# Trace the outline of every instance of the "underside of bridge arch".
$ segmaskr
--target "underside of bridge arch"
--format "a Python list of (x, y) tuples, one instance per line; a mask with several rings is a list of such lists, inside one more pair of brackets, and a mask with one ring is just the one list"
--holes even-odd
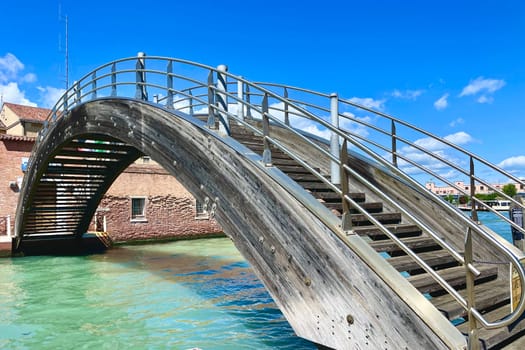
[[(387, 286), (333, 230), (325, 224), (320, 215), (332, 215), (329, 210), (313, 211), (296, 199), (294, 191), (286, 190), (268, 174), (279, 170), (265, 168), (260, 161), (260, 157), (227, 136), (220, 136), (197, 119), (146, 103), (132, 100), (109, 98), (92, 101), (79, 106), (55, 122), (40, 142), (23, 186), (17, 214), (16, 236), (22, 242), (38, 232), (41, 203), (48, 201), (50, 224), (42, 226), (42, 232), (61, 222), (72, 222), (63, 233), (80, 236), (87, 228), (88, 223), (104, 193), (119, 174), (141, 154), (149, 155), (173, 175), (197, 198), (203, 200), (207, 197), (216, 208), (216, 219), (254, 269), (298, 335), (319, 344), (334, 348), (350, 348), (366, 343), (372, 348), (446, 348), (443, 342), (393, 290)], [(51, 212), (51, 207), (60, 208), (61, 203), (56, 203), (57, 193), (65, 192), (65, 185), (59, 185), (68, 175), (52, 176), (63, 164), (68, 164), (69, 171), (87, 179), (83, 190), (79, 187), (67, 196), (80, 204), (59, 212)], [(75, 180), (65, 180), (64, 184), (75, 188)], [(291, 186), (298, 192), (303, 189)]]

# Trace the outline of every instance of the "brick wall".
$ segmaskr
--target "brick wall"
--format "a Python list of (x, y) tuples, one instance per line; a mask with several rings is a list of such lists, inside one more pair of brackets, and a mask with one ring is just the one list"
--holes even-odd
[(145, 219), (133, 221), (131, 215), (131, 196), (123, 196), (105, 195), (101, 203), (96, 216), (97, 222), (95, 228), (95, 217), (91, 228), (101, 230), (103, 223), (103, 217), (106, 217), (107, 230), (114, 241), (118, 242), (136, 240), (183, 238), (216, 235), (223, 231), (214, 219), (196, 217), (195, 203), (192, 197), (188, 197), (172, 195), (150, 195), (145, 198)]
[[(97, 216), (99, 220), (99, 230), (102, 226), (102, 217), (106, 215), (107, 229), (114, 240), (119, 241), (153, 239), (165, 239), (206, 236), (212, 234), (219, 234), (222, 230), (214, 219), (196, 219), (195, 201), (192, 195), (172, 176), (161, 167), (155, 164), (148, 164), (140, 165), (134, 164), (127, 169), (117, 179), (108, 191), (100, 204)], [(14, 140), (0, 138), (0, 234), (6, 234), (5, 218), (11, 214), (12, 234), (14, 229), (15, 215), (19, 192), (8, 185), (11, 181), (16, 182), (19, 177), (23, 177), (21, 166), (22, 158), (29, 157), (33, 145), (32, 141), (26, 138)], [(146, 197), (145, 222), (131, 222), (131, 200), (133, 196)], [(95, 230), (94, 218), (89, 230)]]
[(14, 220), (19, 193), (18, 188), (9, 186), (11, 182), (17, 182), (18, 178), (22, 178), (24, 174), (21, 169), (22, 158), (28, 157), (33, 146), (33, 141), (27, 141), (13, 140), (5, 139), (0, 139), (0, 216), (3, 220), (0, 223), (0, 234), (6, 234), (6, 230), (5, 219), (7, 215), (11, 215), (11, 223), (12, 231), (14, 228)]

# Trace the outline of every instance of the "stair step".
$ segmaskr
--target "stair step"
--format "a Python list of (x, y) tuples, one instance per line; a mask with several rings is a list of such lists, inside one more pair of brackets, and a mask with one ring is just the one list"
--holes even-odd
[[(437, 282), (427, 273), (424, 273), (408, 277), (408, 281), (422, 293), (434, 293), (443, 290), (442, 286)], [(456, 288), (465, 285), (465, 266), (457, 266), (440, 270), (436, 272), (447, 281), (451, 285)], [(487, 266), (479, 269), (481, 273), (476, 279), (477, 283), (497, 278), (497, 266)]]
[[(478, 285), (475, 289), (476, 309), (482, 313), (491, 309), (493, 309), (503, 304), (507, 304), (508, 308), (509, 294), (509, 284), (496, 280)], [(462, 317), (464, 318), (467, 316), (467, 312), (461, 305), (460, 306), (450, 294), (445, 294), (440, 296), (431, 298), (430, 300), (435, 307), (439, 310), (450, 320)], [(460, 290), (459, 294), (465, 298), (466, 294), (466, 290)]]
[[(319, 191), (311, 191), (313, 195), (317, 198), (322, 200), (326, 202), (341, 202), (341, 195), (338, 194), (332, 191), (321, 191), (317, 190)], [(354, 201), (359, 202), (364, 202), (367, 196), (363, 193), (348, 193), (349, 197), (353, 199)]]
[[(421, 235), (422, 231), (418, 226), (411, 224), (392, 224), (388, 225), (384, 225), (387, 229), (399, 238), (406, 237), (412, 237)], [(356, 234), (363, 236), (367, 236), (374, 240), (384, 239), (387, 238), (381, 230), (373, 225), (368, 226), (364, 226), (354, 227), (353, 230)]]
[[(401, 241), (411, 249), (417, 251), (423, 249), (423, 248), (428, 250), (432, 248), (439, 248), (440, 246), (430, 237), (415, 236), (417, 237), (411, 237), (401, 238)], [(378, 240), (370, 242), (371, 247), (380, 252), (388, 252), (388, 253), (401, 251), (401, 249), (395, 242), (390, 239), (385, 239), (383, 240)]]
[[(382, 212), (383, 208), (383, 203), (381, 202), (367, 202), (363, 203), (358, 204), (368, 212), (371, 213), (378, 213)], [(342, 203), (340, 202), (327, 202), (329, 203), (324, 203), (327, 208), (334, 210), (338, 210), (336, 211), (342, 212)], [(358, 209), (352, 208), (351, 207), (350, 212), (351, 213), (359, 213)]]
[[(442, 267), (457, 265), (457, 261), (445, 250), (441, 249), (436, 251), (426, 252), (418, 254), (419, 257), (426, 262), (429, 266), (434, 267), (444, 266)], [(411, 257), (406, 255), (387, 258), (387, 260), (394, 268), (401, 272), (405, 271), (410, 273), (416, 271), (421, 270), (420, 265), (415, 262)]]
[[(491, 330), (481, 329), (479, 331), (480, 349), (487, 349), (493, 347), (500, 348), (499, 344), (509, 339), (516, 337), (518, 341), (514, 341), (509, 344), (509, 349), (525, 349), (525, 320), (523, 319), (517, 322), (513, 327), (505, 327)], [(506, 317), (509, 313), (509, 308), (507, 304), (498, 308), (483, 315), (485, 319), (491, 322), (498, 321)], [(466, 322), (457, 326), (459, 331), (465, 334), (468, 334), (468, 322)], [(515, 343), (519, 342), (524, 345), (521, 346)]]
[[(382, 224), (388, 224), (399, 223), (401, 219), (401, 213), (372, 213), (371, 215)], [(367, 217), (363, 214), (351, 214), (351, 221), (354, 226), (371, 225), (371, 224)]]

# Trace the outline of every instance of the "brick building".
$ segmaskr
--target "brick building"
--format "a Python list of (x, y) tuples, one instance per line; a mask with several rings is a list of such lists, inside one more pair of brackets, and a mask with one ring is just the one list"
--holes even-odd
[[(208, 236), (221, 234), (222, 230), (215, 220), (209, 217), (201, 204), (171, 175), (148, 157), (144, 157), (129, 167), (117, 178), (104, 197), (92, 221), (91, 230), (102, 230), (106, 228), (113, 240), (122, 241), (182, 238)], [(50, 111), (45, 109), (18, 105), (10, 103), (3, 103), (0, 114), (0, 235), (6, 235), (8, 230), (7, 223), (9, 220), (12, 233), (17, 202), (26, 164), (33, 146), (36, 134)]]

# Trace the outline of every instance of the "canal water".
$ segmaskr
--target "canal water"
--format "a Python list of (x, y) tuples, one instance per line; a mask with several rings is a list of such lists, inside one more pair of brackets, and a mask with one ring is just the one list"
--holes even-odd
[(316, 349), (312, 344), (296, 336), (280, 311), (246, 262), (228, 238), (216, 238), (158, 244), (120, 247), (98, 255), (67, 257), (29, 257), (10, 259), (0, 259), (0, 349), (204, 349)]
[[(97, 255), (69, 257), (29, 257), (10, 259), (0, 259), (0, 349), (194, 349), (316, 349), (314, 345), (294, 335), (293, 331), (247, 263), (228, 238), (211, 239), (122, 247)], [(510, 240), (510, 227), (491, 214), (480, 212), (480, 219), (491, 228)]]

